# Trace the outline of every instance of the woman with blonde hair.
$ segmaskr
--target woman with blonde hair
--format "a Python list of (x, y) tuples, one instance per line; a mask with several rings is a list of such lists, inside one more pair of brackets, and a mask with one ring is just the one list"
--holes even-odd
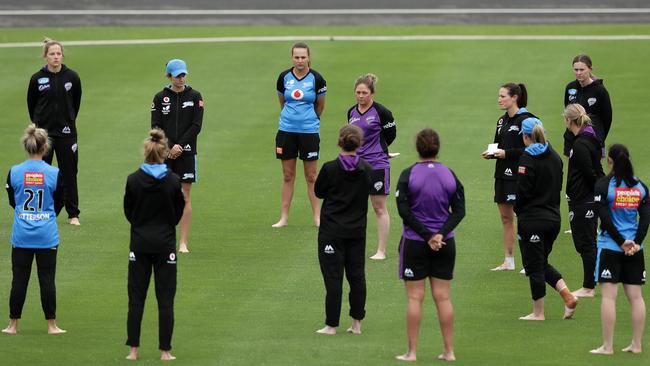
[(597, 220), (596, 205), (593, 200), (595, 183), (604, 175), (600, 161), (601, 157), (601, 143), (584, 108), (578, 104), (570, 104), (565, 107), (563, 115), (566, 128), (573, 134), (573, 145), (569, 155), (566, 191), (569, 207), (569, 218), (574, 245), (576, 250), (581, 256), (583, 267), (583, 283), (581, 289), (574, 291), (574, 295), (580, 297), (593, 297), (595, 293), (595, 283), (594, 272), (596, 261), (596, 242)]
[(10, 323), (2, 332), (8, 334), (16, 334), (18, 321), (21, 317), (34, 258), (35, 257), (40, 287), (41, 303), (48, 325), (48, 334), (61, 334), (67, 332), (56, 325), (56, 294), (55, 279), (58, 248), (60, 243), (56, 218), (63, 206), (63, 181), (59, 169), (46, 163), (43, 159), (50, 147), (47, 132), (33, 124), (29, 124), (21, 141), (29, 157), (26, 161), (11, 168), (8, 175), (6, 185), (9, 203), (14, 210), (14, 217), (11, 237), (12, 253), (12, 271), (13, 275), (10, 298)]
[(171, 341), (174, 323), (174, 299), (176, 291), (177, 270), (176, 243), (176, 226), (181, 219), (185, 204), (180, 178), (168, 168), (164, 162), (169, 153), (167, 138), (162, 130), (152, 129), (144, 143), (144, 162), (139, 169), (128, 177), (124, 197), (124, 213), (131, 225), (130, 236), (130, 247), (128, 273), (128, 313), (127, 328), (128, 338), (126, 344), (131, 347), (127, 359), (134, 360), (138, 358), (138, 348), (140, 344), (140, 330), (147, 291), (153, 269), (155, 281), (155, 288), (159, 314), (159, 346), (162, 361), (176, 359), (171, 354)]
[(77, 181), (78, 163), (78, 149), (76, 119), (80, 110), (82, 91), (80, 78), (77, 73), (63, 64), (64, 52), (63, 45), (58, 41), (47, 38), (44, 42), (42, 58), (48, 63), (32, 76), (29, 83), (27, 95), (27, 103), (30, 119), (38, 127), (47, 130), (52, 146), (42, 159), (47, 163), (51, 164), (56, 153), (57, 163), (63, 178), (65, 207), (68, 214), (69, 223), (73, 225), (80, 225)]

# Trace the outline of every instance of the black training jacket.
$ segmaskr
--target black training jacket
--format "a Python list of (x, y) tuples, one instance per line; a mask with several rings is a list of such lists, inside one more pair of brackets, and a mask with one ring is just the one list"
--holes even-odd
[(538, 118), (529, 112), (524, 111), (512, 117), (509, 116), (507, 112), (497, 120), (496, 129), (494, 139), (494, 143), (498, 143), (498, 148), (505, 150), (505, 159), (496, 159), (494, 178), (508, 180), (517, 180), (517, 174), (516, 170), (519, 159), (523, 152), (525, 147), (522, 135), (519, 134), (521, 127), (523, 121), (528, 118)]
[(315, 183), (315, 193), (317, 197), (323, 199), (320, 216), (320, 225), (319, 232), (335, 238), (360, 238), (366, 236), (366, 231), (368, 204), (368, 199), (372, 185), (371, 173), (373, 169), (366, 161), (360, 158), (355, 170), (346, 171), (338, 159), (327, 162), (322, 166)]
[(131, 224), (130, 245), (130, 250), (135, 252), (156, 253), (174, 251), (176, 240), (176, 227), (182, 216), (185, 203), (181, 187), (180, 178), (169, 169), (164, 178), (160, 179), (155, 178), (139, 169), (127, 178), (124, 200), (124, 212), (127, 219)]
[(537, 220), (560, 222), (560, 200), (563, 178), (563, 163), (560, 157), (549, 144), (548, 149), (539, 155), (533, 155), (526, 151), (521, 157), (518, 165), (517, 198), (514, 208), (519, 222)]
[(47, 65), (31, 76), (27, 94), (27, 103), (30, 119), (34, 123), (40, 128), (47, 130), (50, 137), (73, 137), (77, 136), (76, 120), (80, 107), (82, 92), (80, 79), (77, 73), (63, 64), (59, 73), (49, 72)]
[[(573, 104), (579, 104), (584, 107), (591, 120), (598, 138), (601, 140), (602, 146), (604, 145), (612, 124), (612, 108), (610, 98), (608, 92), (603, 83), (603, 79), (597, 79), (583, 88), (577, 80), (573, 81), (566, 85), (564, 96), (564, 105)], [(575, 136), (567, 129), (564, 135), (564, 155), (568, 157)]]
[(601, 141), (595, 136), (588, 133), (579, 133), (575, 138), (572, 150), (571, 148), (569, 155), (566, 194), (573, 204), (588, 202), (593, 202), (595, 184), (604, 174), (600, 160), (601, 158)]
[(187, 85), (181, 93), (174, 92), (169, 85), (163, 89), (163, 90), (155, 95), (151, 107), (151, 127), (164, 130), (170, 148), (176, 144), (181, 145), (184, 154), (197, 154), (197, 137), (201, 130), (203, 117), (204, 103), (201, 94)]

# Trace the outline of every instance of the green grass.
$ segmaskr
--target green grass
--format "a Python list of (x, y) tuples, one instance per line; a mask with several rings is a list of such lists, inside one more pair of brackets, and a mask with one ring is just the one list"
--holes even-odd
[[(397, 243), (402, 230), (392, 195), (389, 201), (392, 220), (388, 261), (367, 263), (368, 299), (363, 336), (315, 336), (324, 319), (324, 292), (316, 255), (316, 230), (311, 225), (304, 181), (298, 178), (289, 227), (277, 231), (269, 227), (279, 216), (280, 165), (274, 158), (274, 139), (279, 111), (274, 87), (278, 73), (289, 66), (289, 42), (265, 43), (67, 47), (67, 64), (81, 74), (84, 90), (79, 126), (81, 227), (69, 227), (62, 216), (58, 274), (58, 323), (69, 332), (61, 337), (46, 336), (34, 272), (18, 337), (0, 337), (2, 360), (13, 365), (51, 364), (106, 365), (124, 363), (126, 337), (128, 228), (121, 206), (125, 178), (140, 164), (141, 144), (149, 125), (149, 107), (152, 97), (165, 83), (163, 64), (170, 58), (183, 57), (190, 66), (189, 82), (204, 95), (206, 108), (203, 130), (199, 138), (199, 183), (192, 189), (194, 216), (190, 244), (192, 254), (180, 256), (174, 351), (180, 365), (358, 365), (397, 364), (392, 357), (406, 349), (404, 285), (397, 279)], [(311, 42), (313, 67), (324, 75), (329, 87), (321, 134), (323, 161), (336, 157), (336, 130), (346, 122), (345, 111), (354, 103), (352, 84), (357, 76), (368, 71), (380, 76), (376, 99), (394, 111), (399, 135), (391, 150), (403, 153), (392, 165), (393, 186), (400, 172), (414, 161), (413, 135), (425, 125), (437, 129), (442, 137), (441, 160), (453, 169), (465, 185), (468, 214), (457, 231), (458, 256), (452, 295), (456, 311), (455, 347), (459, 365), (611, 365), (639, 365), (649, 362), (648, 352), (638, 357), (619, 353), (613, 358), (593, 357), (586, 352), (600, 343), (599, 298), (582, 301), (574, 321), (561, 321), (562, 301), (549, 289), (545, 323), (523, 323), (515, 319), (531, 310), (528, 283), (521, 274), (488, 272), (501, 261), (500, 224), (492, 199), (493, 163), (480, 159), (480, 154), (493, 137), (495, 122), (500, 113), (496, 104), (498, 85), (510, 81), (524, 81), (530, 90), (529, 109), (543, 120), (552, 141), (558, 147), (562, 140), (562, 95), (565, 84), (572, 79), (569, 60), (580, 51), (590, 54), (613, 99), (614, 123), (608, 142), (624, 142), (630, 147), (639, 177), (650, 182), (646, 121), (647, 87), (650, 79), (641, 62), (650, 58), (649, 42), (595, 41), (522, 41), (446, 42)], [(255, 35), (378, 34), (650, 34), (650, 25), (551, 26), (343, 27), (294, 28), (288, 27), (3, 29), (0, 42), (37, 41), (44, 35), (65, 40)], [(0, 173), (24, 158), (18, 139), (28, 121), (25, 98), (29, 76), (42, 65), (38, 49), (2, 49), (0, 61), (5, 71), (0, 96), (4, 103)], [(581, 285), (581, 264), (568, 235), (560, 235), (551, 259), (573, 289)], [(429, 363), (442, 348), (433, 302), (427, 298), (419, 350), (420, 364)], [(141, 354), (146, 365), (157, 359), (157, 319), (154, 293), (150, 293), (143, 326)], [(0, 247), (0, 319), (6, 318), (11, 276), (9, 244)], [(626, 346), (631, 334), (629, 308), (621, 292), (615, 339), (616, 350)], [(1, 214), (0, 237), (9, 238), (12, 215), (7, 205)], [(371, 213), (368, 231), (368, 255), (375, 249), (376, 226)], [(343, 305), (341, 327), (347, 326), (347, 304)]]

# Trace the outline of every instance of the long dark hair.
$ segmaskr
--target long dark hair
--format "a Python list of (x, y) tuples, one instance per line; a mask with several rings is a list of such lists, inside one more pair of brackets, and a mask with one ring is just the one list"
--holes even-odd
[(624, 181), (628, 187), (633, 187), (639, 182), (634, 176), (634, 172), (630, 157), (629, 151), (625, 145), (619, 144), (610, 145), (608, 156), (613, 161), (612, 168), (610, 175), (616, 179), (616, 185), (619, 186)]
[(500, 87), (507, 89), (509, 96), (513, 97), (513, 96), (517, 95), (517, 105), (519, 108), (523, 108), (527, 106), (527, 89), (523, 83), (518, 84), (512, 83), (506, 83)]

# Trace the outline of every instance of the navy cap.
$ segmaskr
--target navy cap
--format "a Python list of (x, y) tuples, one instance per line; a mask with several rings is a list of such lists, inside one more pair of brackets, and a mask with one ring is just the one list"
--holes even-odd
[(181, 74), (186, 74), (188, 73), (187, 68), (185, 61), (178, 59), (172, 59), (167, 63), (166, 68), (166, 73), (171, 75), (172, 77), (176, 77)]
[(530, 118), (525, 119), (522, 123), (522, 128), (521, 126), (520, 134), (524, 133), (528, 135), (532, 135), (533, 130), (536, 125), (543, 127), (542, 121), (537, 118), (530, 117)]

